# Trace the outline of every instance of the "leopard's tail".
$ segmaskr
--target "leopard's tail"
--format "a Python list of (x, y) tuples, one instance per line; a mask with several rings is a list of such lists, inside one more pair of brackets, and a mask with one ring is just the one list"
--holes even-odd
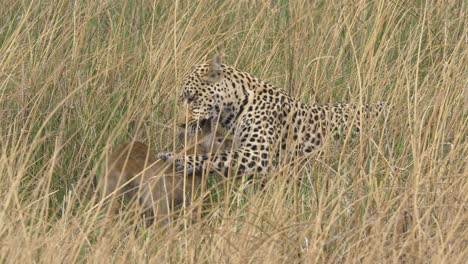
[[(380, 117), (385, 116), (387, 110), (386, 103), (381, 101), (377, 101), (379, 102), (359, 106), (355, 104), (347, 103), (339, 103), (332, 105), (329, 112), (330, 114), (329, 118), (330, 122), (330, 129), (332, 133), (334, 138), (339, 137), (344, 134), (348, 133), (350, 128), (353, 134), (358, 134), (362, 129), (361, 119), (364, 123), (374, 125), (376, 122)], [(362, 113), (362, 119), (360, 118)]]

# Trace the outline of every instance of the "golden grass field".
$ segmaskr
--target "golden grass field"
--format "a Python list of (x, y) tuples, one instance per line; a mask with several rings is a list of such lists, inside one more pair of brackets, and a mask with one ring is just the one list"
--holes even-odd
[[(466, 1), (333, 1), (243, 1), (235, 0), (213, 1), (128, 1), (2, 0), (0, 6), (0, 255), (1, 263), (67, 263), (80, 262), (103, 263), (465, 263), (468, 258), (468, 209), (467, 156), (468, 92), (467, 5)], [(149, 144), (157, 153), (176, 144), (174, 119), (182, 78), (195, 64), (208, 61), (217, 50), (223, 52), (225, 62), (282, 87), (292, 95), (309, 103), (350, 102), (361, 104), (385, 100), (391, 111), (376, 126), (354, 137), (324, 146), (325, 154), (279, 168), (263, 190), (245, 181), (210, 175), (204, 195), (202, 220), (192, 226), (181, 216), (165, 232), (155, 226), (145, 227), (131, 211), (112, 223), (106, 217), (106, 204), (100, 201), (96, 187), (104, 154), (115, 144), (137, 139)]]

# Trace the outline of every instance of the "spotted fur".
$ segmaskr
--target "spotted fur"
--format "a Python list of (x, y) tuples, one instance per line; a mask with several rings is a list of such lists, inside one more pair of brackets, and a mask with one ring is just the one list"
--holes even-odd
[[(270, 161), (285, 157), (290, 158), (304, 155), (318, 149), (329, 136), (337, 137), (351, 129), (355, 132), (359, 132), (361, 125), (361, 113), (364, 120), (377, 116), (384, 110), (384, 104), (380, 102), (359, 107), (354, 104), (341, 103), (326, 105), (311, 104), (307, 105), (289, 95), (283, 90), (250, 74), (221, 63), (220, 58), (216, 55), (209, 64), (197, 65), (184, 81), (180, 101), (187, 105), (189, 114), (186, 128), (189, 133), (195, 133), (200, 124), (207, 120), (217, 123), (225, 130), (233, 132), (235, 141), (233, 150), (211, 155), (190, 155), (175, 158), (176, 166), (186, 166), (188, 171), (201, 171), (205, 162), (211, 161), (211, 169), (226, 173), (229, 167), (236, 165), (240, 173), (250, 173), (255, 171), (266, 174)], [(161, 156), (169, 160), (173, 158), (169, 152)]]

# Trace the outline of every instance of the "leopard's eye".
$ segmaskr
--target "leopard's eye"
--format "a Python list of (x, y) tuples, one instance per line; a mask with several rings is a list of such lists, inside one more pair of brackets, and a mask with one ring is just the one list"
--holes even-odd
[(188, 104), (194, 103), (192, 102), (195, 100), (195, 96), (189, 96), (189, 98), (188, 96), (186, 100)]

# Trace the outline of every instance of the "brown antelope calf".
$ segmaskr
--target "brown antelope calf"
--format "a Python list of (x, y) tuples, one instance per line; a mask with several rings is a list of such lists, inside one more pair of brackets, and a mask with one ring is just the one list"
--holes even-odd
[[(172, 163), (158, 159), (145, 143), (134, 142), (118, 145), (107, 160), (103, 164), (103, 173), (99, 183), (99, 189), (104, 198), (111, 198), (111, 215), (118, 213), (120, 207), (115, 198), (123, 195), (126, 200), (138, 200), (150, 224), (154, 220), (162, 226), (167, 224), (173, 211), (184, 203), (188, 205), (193, 191), (201, 185), (201, 175), (190, 174), (185, 177), (183, 171), (174, 172)], [(218, 133), (212, 132), (214, 130), (209, 123), (203, 124), (202, 129), (197, 138), (188, 138), (186, 147), (182, 152), (191, 154), (196, 153), (206, 153), (226, 150), (231, 147), (232, 142)], [(200, 208), (194, 207), (192, 214)], [(184, 137), (184, 133), (180, 133), (179, 137)]]

